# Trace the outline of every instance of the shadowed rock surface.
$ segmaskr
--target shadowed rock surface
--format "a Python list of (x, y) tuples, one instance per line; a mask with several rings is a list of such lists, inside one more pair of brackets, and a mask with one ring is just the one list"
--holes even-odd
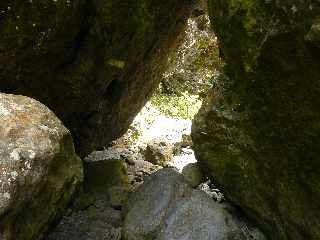
[(190, 185), (193, 187), (196, 187), (203, 182), (204, 182), (204, 177), (202, 172), (200, 168), (197, 163), (189, 163), (189, 164), (185, 166), (182, 170), (182, 174)]
[(183, 28), (191, 6), (191, 0), (182, 1), (174, 0), (162, 1), (140, 0), (136, 1), (126, 0), (119, 1), (113, 0), (106, 1), (102, 0), (88, 1), (84, 0), (62, 1), (43, 0), (23, 1), (3, 0), (0, 4), (0, 16), (1, 20), (0, 31), (0, 79), (1, 83), (0, 90), (9, 93), (17, 93), (33, 97), (44, 103), (53, 110), (72, 132), (78, 152), (83, 156), (115, 139), (125, 132), (134, 117), (146, 102), (157, 85), (166, 62), (166, 57), (175, 43), (175, 39)]
[(65, 215), (58, 225), (55, 230), (48, 235), (44, 240), (121, 240), (121, 225), (122, 221), (121, 216), (121, 211), (113, 209), (110, 204), (106, 199), (102, 198), (98, 200), (94, 200), (89, 204), (85, 208), (71, 211), (69, 208), (69, 213)]
[(131, 159), (128, 163), (127, 158), (132, 155), (123, 149), (114, 149), (110, 148), (103, 151), (94, 152), (85, 159), (84, 171), (85, 177), (84, 192), (78, 196), (65, 212), (63, 219), (51, 231), (45, 239), (46, 240), (121, 240), (121, 230), (123, 222), (122, 211), (122, 207), (126, 202), (128, 194), (142, 184), (145, 178), (157, 170), (160, 167), (139, 159)]
[[(194, 147), (201, 166), (222, 190), (226, 197), (241, 207), (273, 240), (287, 240), (320, 239), (320, 110), (320, 5), (318, 0), (209, 0), (209, 13), (226, 64), (224, 74), (215, 76), (210, 83), (214, 86), (201, 110), (194, 121), (193, 133)], [(150, 96), (161, 78), (168, 55), (176, 45), (176, 38), (182, 30), (191, 9), (192, 1), (112, 0), (2, 0), (0, 4), (0, 92), (17, 93), (33, 97), (44, 103), (58, 115), (70, 130), (74, 137), (78, 153), (83, 156), (106, 145), (126, 131), (131, 121)], [(49, 225), (62, 211), (82, 177), (81, 164), (74, 152), (71, 136), (58, 119), (42, 105), (28, 98), (18, 96), (0, 95), (0, 147), (0, 239), (30, 239), (41, 238)], [(168, 238), (205, 238), (202, 230), (180, 235), (186, 225), (180, 227), (173, 224), (178, 219), (186, 219), (184, 205), (192, 217), (189, 228), (198, 230), (197, 219), (205, 209), (216, 208), (202, 203), (202, 197), (192, 197), (195, 191), (191, 189), (185, 191), (184, 184), (171, 187), (165, 178), (159, 188), (150, 188), (154, 201), (148, 205), (144, 202), (138, 204), (137, 213), (131, 213), (133, 225), (125, 230), (125, 238), (131, 239), (147, 237)], [(159, 212), (158, 195), (170, 192), (173, 201), (168, 203), (175, 214), (173, 220), (167, 213)], [(144, 169), (150, 169), (145, 162), (141, 161), (127, 170), (141, 167), (138, 174), (132, 174), (124, 182), (136, 182), (135, 187), (144, 179)], [(210, 231), (217, 226), (225, 226), (213, 213), (208, 218), (213, 225), (205, 223), (204, 228)], [(100, 175), (98, 170), (106, 163), (94, 163), (91, 176)], [(158, 227), (158, 213), (168, 221), (166, 227)], [(114, 193), (110, 205), (117, 205), (118, 189), (114, 188), (110, 195)], [(146, 221), (147, 229), (136, 228), (136, 219)], [(203, 8), (193, 11), (194, 17), (203, 14)], [(58, 124), (57, 130), (50, 130), (50, 124)], [(126, 173), (117, 167), (115, 173)], [(98, 227), (98, 235), (106, 234)], [(132, 159), (127, 158), (123, 160), (132, 164)], [(116, 239), (120, 231), (116, 225)], [(157, 216), (149, 215), (154, 209)], [(181, 202), (179, 206), (174, 205), (176, 201)], [(103, 171), (113, 169), (107, 166)], [(190, 202), (182, 202), (186, 197)], [(191, 201), (193, 208), (188, 208)]]
[(203, 168), (221, 187), (226, 196), (245, 210), (251, 217), (255, 219), (272, 239), (296, 239), (320, 239), (320, 187), (320, 110), (320, 63), (319, 58), (320, 50), (319, 1), (280, 1), (210, 0), (209, 9), (215, 31), (219, 39), (222, 53), (226, 61), (225, 74), (219, 81), (194, 121), (193, 137), (196, 154)]
[(0, 240), (28, 240), (41, 239), (51, 223), (61, 216), (70, 199), (82, 180), (83, 175), (81, 161), (75, 153), (71, 135), (58, 118), (46, 107), (33, 99), (22, 96), (0, 94)]

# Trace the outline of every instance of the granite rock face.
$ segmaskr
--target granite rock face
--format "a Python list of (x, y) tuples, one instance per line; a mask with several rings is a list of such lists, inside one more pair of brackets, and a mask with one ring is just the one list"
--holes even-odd
[(240, 240), (254, 239), (255, 240), (266, 240), (262, 233), (236, 214), (236, 210), (228, 204), (217, 203), (202, 191), (193, 189), (185, 180), (183, 176), (175, 170), (170, 168), (164, 168), (148, 177), (144, 183), (140, 186), (136, 192), (132, 194), (128, 201), (126, 208), (127, 213), (124, 220), (122, 235), (123, 239), (128, 240), (147, 240), (151, 239), (162, 240), (193, 240), (197, 239), (206, 240), (223, 240), (227, 239)]
[(0, 91), (8, 93), (17, 93), (33, 97), (42, 102), (52, 109), (71, 131), (75, 141), (77, 152), (83, 156), (115, 139), (125, 132), (132, 120), (148, 99), (157, 85), (166, 62), (166, 57), (174, 45), (175, 39), (183, 29), (185, 19), (189, 14), (192, 3), (188, 0), (182, 2), (177, 0), (162, 1), (140, 0), (136, 1), (126, 0), (81, 0), (67, 1), (42, 0), (24, 1), (3, 0), (0, 4), (0, 17), (1, 21), (0, 30), (1, 37), (0, 42)]
[(197, 157), (202, 167), (222, 188), (226, 196), (241, 207), (261, 226), (271, 239), (296, 239), (320, 239), (320, 161), (320, 101), (319, 97), (320, 91), (320, 38), (319, 17), (320, 9), (318, 1), (283, 1), (209, 0), (209, 9), (213, 26), (219, 40), (222, 55), (226, 62), (224, 72), (194, 121), (192, 134)]
[(51, 223), (60, 217), (66, 206), (81, 182), (83, 177), (81, 160), (75, 153), (71, 135), (61, 122), (47, 107), (32, 99), (22, 96), (0, 94), (0, 240), (26, 240), (41, 239)]

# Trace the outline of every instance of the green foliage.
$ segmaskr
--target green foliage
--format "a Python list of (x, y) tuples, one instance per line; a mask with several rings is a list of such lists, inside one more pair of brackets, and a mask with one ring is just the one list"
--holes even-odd
[(219, 50), (217, 40), (210, 28), (210, 22), (207, 15), (203, 15), (195, 18), (190, 18), (183, 36), (181, 36), (182, 42), (175, 53), (174, 51), (170, 56), (168, 63), (168, 68), (161, 79), (160, 92), (164, 94), (170, 94), (181, 95), (181, 93), (186, 91), (190, 94), (195, 95), (200, 95), (204, 96), (209, 89), (212, 88), (211, 79), (221, 71), (224, 64), (219, 55)]
[(151, 103), (162, 113), (168, 116), (186, 119), (192, 119), (201, 106), (202, 98), (206, 95), (208, 90), (212, 88), (224, 64), (220, 57), (217, 40), (210, 28), (210, 22), (207, 15), (203, 15), (198, 17), (188, 19), (188, 23), (184, 33), (181, 37), (181, 43), (176, 51), (169, 56), (168, 63), (168, 67), (162, 77), (158, 90), (151, 100)]
[(151, 103), (162, 113), (168, 116), (186, 119), (193, 119), (194, 115), (197, 113), (201, 106), (202, 102), (199, 97), (198, 95), (191, 95), (186, 92), (185, 92), (180, 95), (182, 96), (173, 95), (155, 94), (151, 99)]

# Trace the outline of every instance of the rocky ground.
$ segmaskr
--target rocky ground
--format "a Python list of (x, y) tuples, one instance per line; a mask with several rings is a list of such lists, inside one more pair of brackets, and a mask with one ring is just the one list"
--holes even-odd
[[(122, 208), (127, 196), (143, 183), (145, 178), (151, 174), (164, 167), (173, 167), (181, 172), (186, 165), (196, 162), (193, 151), (191, 147), (192, 143), (190, 138), (191, 126), (191, 121), (182, 119), (168, 117), (162, 114), (154, 107), (149, 102), (137, 116), (124, 136), (113, 142), (111, 146), (107, 146), (104, 150), (93, 152), (84, 159), (85, 175), (85, 181), (84, 192), (74, 202), (58, 225), (48, 236), (46, 240), (64, 240), (69, 239), (73, 240), (120, 239), (123, 220)], [(202, 182), (202, 175), (198, 173), (198, 177), (189, 177), (190, 181)], [(124, 173), (120, 173), (123, 169)]]
[(151, 162), (157, 165), (168, 166), (172, 166), (178, 168), (180, 172), (187, 164), (196, 162), (196, 161), (192, 147), (192, 141), (190, 136), (191, 132), (191, 119), (174, 118), (163, 114), (149, 102), (146, 105), (136, 117), (125, 135), (112, 143), (112, 145), (108, 147), (103, 151), (91, 153), (91, 155), (110, 158), (121, 155), (125, 157), (128, 161), (133, 160), (143, 160)]
[[(1, 0), (0, 8), (0, 240), (73, 239), (176, 240), (265, 239), (246, 219), (247, 215), (271, 240), (320, 240), (320, 97), (320, 0), (301, 1), (219, 0), (172, 0), (162, 1), (140, 0), (83, 0), (23, 1)], [(150, 119), (139, 116), (125, 136), (110, 144), (126, 132), (133, 119), (154, 93), (160, 82), (160, 95), (153, 99), (161, 112), (174, 113), (192, 119), (192, 144), (190, 140), (190, 121), (168, 118), (147, 105), (147, 111), (153, 113)], [(224, 190), (225, 198), (241, 208), (243, 213), (230, 206), (217, 189), (205, 180), (194, 159), (193, 148), (199, 164), (210, 179)], [(190, 114), (198, 111), (202, 100), (202, 106), (196, 116)]]
[[(210, 181), (206, 181), (196, 162), (192, 148), (192, 142), (190, 138), (191, 122), (187, 120), (170, 118), (157, 111), (151, 104), (147, 104), (134, 121), (126, 134), (102, 151), (97, 151), (92, 153), (84, 159), (85, 182), (84, 187), (84, 192), (78, 196), (66, 213), (62, 220), (49, 235), (46, 240), (94, 240), (147, 239), (145, 216), (149, 217), (156, 230), (161, 235), (153, 237), (160, 239), (184, 239), (181, 234), (176, 238), (171, 235), (181, 231), (190, 239), (223, 239), (211, 236), (223, 236), (236, 233), (240, 237), (232, 239), (265, 239), (253, 233), (256, 238), (244, 238), (240, 224), (236, 217), (225, 210), (224, 198), (221, 192), (212, 185)], [(164, 231), (162, 224), (156, 223), (159, 216), (152, 215), (159, 210), (160, 218), (175, 218), (161, 214), (175, 208), (181, 206), (180, 212), (191, 212), (194, 216), (187, 221), (185, 228), (179, 230), (177, 222), (170, 226), (166, 236), (159, 232)], [(209, 215), (204, 216), (207, 220), (201, 221), (201, 212), (205, 209), (200, 205), (209, 206)], [(176, 194), (181, 194), (179, 189), (184, 189), (188, 197), (174, 199)], [(216, 221), (220, 224), (221, 230), (207, 224), (209, 220)], [(224, 222), (225, 216), (228, 221), (234, 222), (231, 227)], [(166, 206), (166, 201), (173, 202), (175, 206)], [(199, 229), (188, 233), (187, 227)], [(139, 205), (150, 204), (151, 209)], [(209, 236), (203, 238), (209, 230)], [(137, 195), (139, 200), (133, 200)], [(193, 188), (199, 189), (193, 192)], [(218, 211), (217, 217), (214, 212)]]

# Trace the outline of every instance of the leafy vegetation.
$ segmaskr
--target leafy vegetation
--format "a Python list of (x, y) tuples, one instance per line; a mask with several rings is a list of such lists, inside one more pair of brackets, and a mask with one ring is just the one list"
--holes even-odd
[(177, 50), (169, 56), (168, 63), (168, 67), (161, 80), (158, 90), (151, 100), (151, 103), (162, 113), (172, 117), (187, 119), (192, 119), (199, 109), (203, 99), (206, 95), (207, 91), (214, 86), (214, 83), (220, 72), (223, 66), (223, 62), (219, 56), (219, 51), (216, 37), (210, 28), (210, 23), (208, 15), (201, 15), (201, 16), (190, 18), (184, 33), (181, 37), (181, 42)]
[(184, 92), (181, 96), (173, 95), (163, 95), (159, 94), (155, 95), (151, 98), (151, 103), (162, 113), (169, 116), (174, 117), (186, 119), (193, 119), (194, 115), (197, 113), (201, 106), (202, 102), (198, 95), (191, 95), (186, 92)]
[(210, 21), (208, 15), (203, 15), (189, 19), (184, 35), (181, 37), (182, 41), (176, 52), (170, 55), (168, 61), (168, 66), (167, 70), (163, 75), (160, 86), (160, 92), (164, 94), (174, 94), (179, 96), (186, 91), (191, 95), (200, 95), (205, 96), (207, 91), (212, 87), (212, 78), (220, 72), (223, 66), (223, 63), (219, 55), (219, 51), (217, 39), (210, 27)]

